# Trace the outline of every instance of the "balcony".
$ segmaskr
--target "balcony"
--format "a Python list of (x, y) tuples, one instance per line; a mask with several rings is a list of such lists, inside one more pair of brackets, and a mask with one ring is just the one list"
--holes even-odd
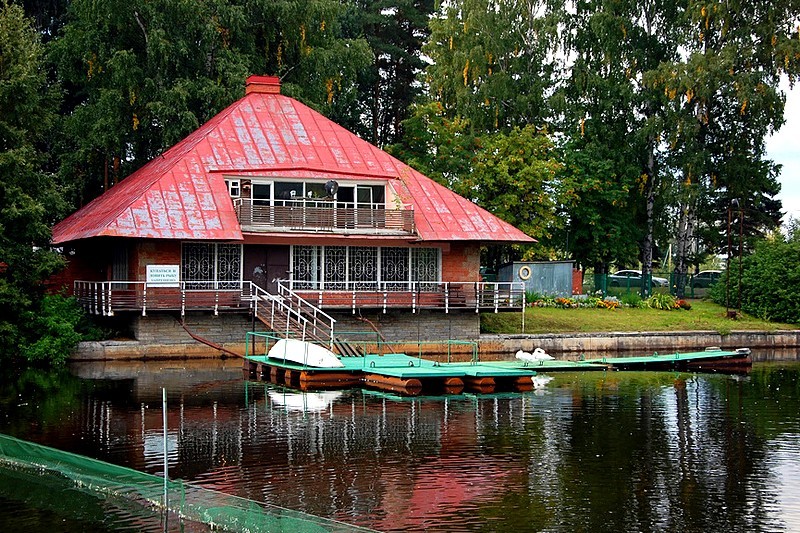
[(286, 205), (261, 205), (258, 200), (239, 198), (234, 200), (235, 212), (244, 232), (290, 232), (295, 231), (371, 235), (413, 235), (415, 232), (413, 208), (394, 209), (359, 207), (341, 207), (332, 201), (318, 200), (281, 200)]

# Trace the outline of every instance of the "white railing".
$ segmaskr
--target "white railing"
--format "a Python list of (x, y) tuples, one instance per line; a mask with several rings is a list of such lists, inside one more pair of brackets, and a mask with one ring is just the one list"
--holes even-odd
[(410, 281), (398, 282), (317, 282), (277, 280), (278, 286), (293, 291), (321, 308), (350, 308), (354, 314), (360, 307), (381, 308), (385, 314), (390, 308), (407, 308), (415, 312), (419, 309), (443, 308), (447, 312), (453, 309), (495, 310), (524, 309), (525, 285), (521, 282), (414, 282)]
[(292, 291), (282, 284), (278, 282), (278, 297), (283, 305), (287, 307), (290, 313), (307, 319), (308, 332), (312, 337), (323, 341), (327, 341), (333, 344), (335, 319), (318, 307), (306, 300), (296, 293)]
[(207, 282), (187, 281), (167, 286), (163, 284), (132, 281), (108, 281), (104, 282), (74, 281), (74, 294), (88, 313), (112, 317), (117, 311), (134, 311), (146, 316), (148, 310), (159, 309), (180, 310), (182, 317), (187, 310), (208, 309), (218, 314), (220, 310), (252, 310), (270, 326), (276, 325), (278, 317), (287, 337), (292, 333), (298, 334), (302, 340), (311, 339), (333, 344), (335, 319), (291, 291), (286, 290), (278, 295), (272, 295), (250, 281), (226, 282)]
[(85, 281), (74, 281), (74, 295), (88, 313), (112, 317), (116, 311), (140, 311), (142, 315), (146, 316), (148, 309), (172, 309), (181, 311), (184, 316), (187, 309), (211, 309), (217, 315), (221, 309), (247, 309), (253, 306), (254, 285), (249, 281), (230, 281), (222, 282), (200, 281), (182, 281), (174, 284), (152, 283), (137, 281), (107, 281), (103, 282)]
[(279, 298), (293, 314), (305, 317), (312, 325), (308, 333), (327, 339), (333, 328), (334, 319), (321, 309), (347, 309), (354, 313), (363, 308), (382, 309), (384, 313), (391, 309), (443, 309), (446, 313), (453, 309), (473, 309), (477, 312), (482, 311), (518, 310), (524, 308), (524, 284), (520, 282), (366, 282), (331, 283), (278, 280), (278, 295), (271, 295), (250, 281), (222, 282), (209, 282), (185, 281), (169, 286), (138, 281), (75, 281), (74, 294), (87, 312), (112, 317), (117, 311), (136, 311), (145, 316), (149, 310), (160, 309), (179, 310), (183, 316), (187, 310), (212, 310), (216, 315), (221, 310), (250, 310), (258, 303)]

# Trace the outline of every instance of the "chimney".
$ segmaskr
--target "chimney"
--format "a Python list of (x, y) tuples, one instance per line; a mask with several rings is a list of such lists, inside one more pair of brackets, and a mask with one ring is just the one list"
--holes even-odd
[(272, 94), (280, 94), (280, 78), (276, 76), (264, 76), (252, 75), (247, 78), (245, 92), (246, 95), (253, 93)]

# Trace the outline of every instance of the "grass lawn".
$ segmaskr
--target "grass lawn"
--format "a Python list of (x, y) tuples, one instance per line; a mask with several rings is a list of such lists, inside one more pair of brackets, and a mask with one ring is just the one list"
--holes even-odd
[[(653, 309), (625, 308), (614, 309), (594, 308), (576, 308), (572, 309), (552, 308), (527, 308), (525, 318), (525, 333), (625, 332), (636, 331), (714, 331), (725, 334), (733, 330), (759, 330), (770, 331), (800, 329), (800, 325), (775, 323), (757, 319), (740, 313), (736, 321), (726, 318), (726, 308), (705, 300), (691, 300), (692, 310), (674, 310), (666, 311)], [(481, 317), (481, 333), (501, 333), (505, 334), (522, 333), (521, 324), (521, 313), (483, 313)]]

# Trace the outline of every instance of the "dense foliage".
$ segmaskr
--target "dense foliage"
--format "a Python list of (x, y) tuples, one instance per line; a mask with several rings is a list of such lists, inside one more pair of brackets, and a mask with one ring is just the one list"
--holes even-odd
[(741, 268), (737, 260), (732, 261), (730, 268), (730, 279), (725, 272), (712, 290), (712, 298), (718, 303), (734, 309), (740, 306), (741, 310), (762, 319), (790, 323), (800, 324), (800, 245), (800, 228), (795, 224), (788, 237), (784, 238), (782, 234), (778, 233), (758, 242), (753, 253), (742, 259)]
[(27, 21), (21, 8), (2, 2), (0, 6), (0, 358), (9, 359), (18, 357), (20, 348), (43, 334), (30, 326), (30, 317), (41, 312), (43, 290), (41, 282), (62, 266), (60, 257), (49, 249), (50, 225), (59, 214), (60, 196), (52, 176), (42, 170), (48, 165), (45, 150), (54, 120), (55, 101), (46, 81), (43, 68), (43, 49), (38, 35)]
[[(283, 92), (297, 98), (527, 232), (540, 242), (531, 248), (496, 248), (484, 258), (490, 267), (514, 258), (571, 258), (600, 274), (615, 267), (640, 266), (645, 273), (672, 254), (680, 297), (688, 270), (725, 251), (726, 219), (736, 198), (746, 256), (763, 236), (776, 229), (780, 216), (776, 165), (765, 158), (764, 138), (783, 123), (784, 101), (778, 80), (800, 74), (800, 45), (797, 4), (789, 0), (714, 1), (502, 0), (225, 0), (0, 1), (0, 343), (6, 352), (41, 357), (44, 349), (18, 350), (36, 342), (38, 331), (59, 331), (59, 327), (24, 328), (31, 316), (43, 316), (41, 281), (60, 266), (57, 255), (48, 251), (49, 227), (67, 212), (93, 199), (208, 120), (241, 94), (248, 74), (273, 74), (281, 77)], [(777, 311), (762, 301), (758, 311), (766, 316)]]

